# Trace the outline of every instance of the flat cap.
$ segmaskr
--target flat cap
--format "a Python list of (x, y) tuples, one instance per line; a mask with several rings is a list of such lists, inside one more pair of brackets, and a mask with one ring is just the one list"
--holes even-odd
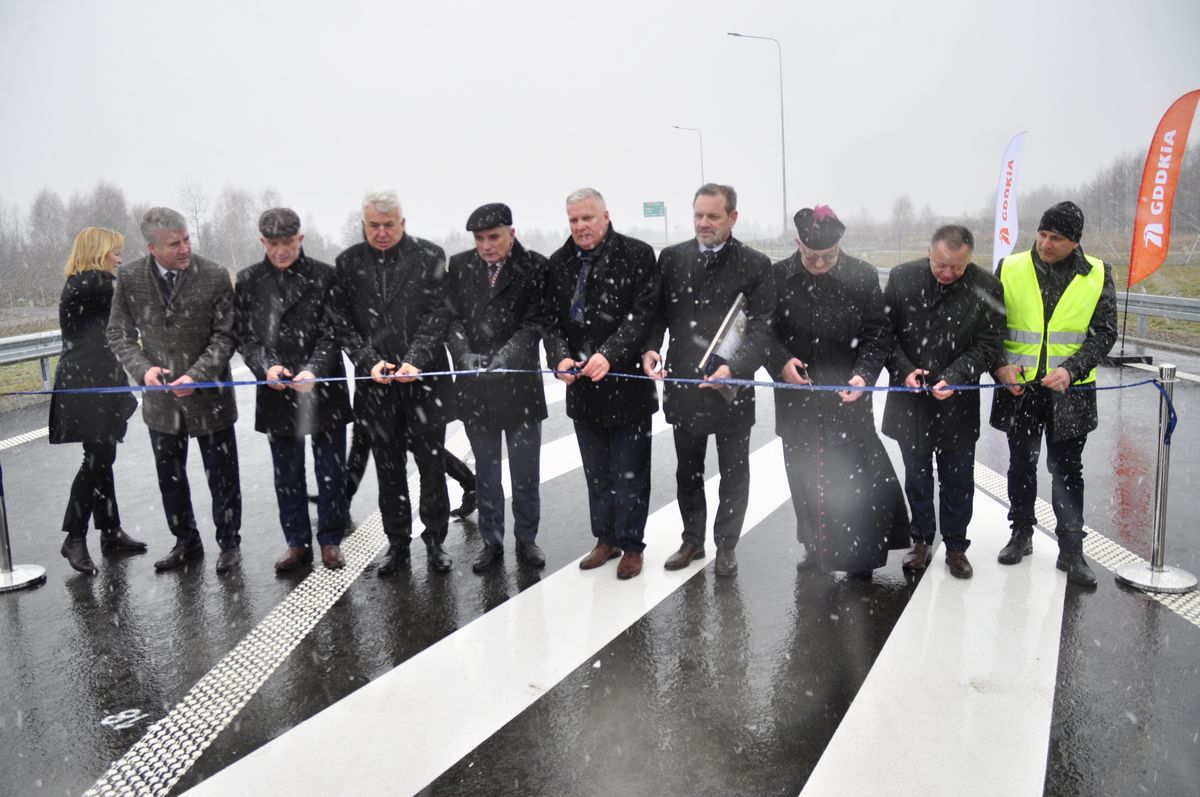
[(270, 209), (262, 213), (258, 223), (260, 234), (265, 238), (282, 238), (294, 236), (299, 233), (301, 222), (299, 217), (292, 209), (279, 207)]
[(474, 210), (469, 217), (466, 226), (466, 230), (471, 232), (489, 229), (496, 227), (512, 225), (512, 214), (510, 208), (504, 203), (488, 203)]

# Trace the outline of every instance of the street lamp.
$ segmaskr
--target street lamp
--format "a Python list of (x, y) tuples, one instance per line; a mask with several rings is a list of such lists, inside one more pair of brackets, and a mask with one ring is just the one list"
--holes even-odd
[(702, 132), (698, 129), (690, 127), (686, 127), (677, 125), (671, 125), (675, 129), (696, 132), (699, 138), (700, 169), (701, 173), (701, 185), (705, 184), (704, 170), (703, 143)]
[(784, 99), (782, 61), (782, 54), (780, 42), (775, 38), (764, 36), (730, 32), (726, 35), (734, 37), (756, 39), (771, 41), (776, 44), (779, 64), (780, 110), (781, 140), (782, 184), (784, 228), (785, 238), (789, 235), (791, 219), (788, 209), (788, 205), (786, 197), (786, 138), (784, 130)]

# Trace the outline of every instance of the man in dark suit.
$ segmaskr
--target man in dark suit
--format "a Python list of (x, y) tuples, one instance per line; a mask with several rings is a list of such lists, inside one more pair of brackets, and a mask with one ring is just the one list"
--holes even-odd
[[(645, 374), (658, 379), (666, 375), (696, 379), (751, 378), (771, 347), (772, 282), (769, 258), (731, 236), (737, 220), (736, 192), (731, 186), (708, 183), (697, 189), (693, 204), (695, 239), (663, 249), (658, 261), (663, 285), (657, 316), (648, 337), (642, 363)], [(734, 551), (741, 533), (749, 496), (749, 439), (755, 416), (754, 390), (670, 382), (664, 392), (666, 420), (672, 424), (677, 461), (677, 496), (684, 529), (681, 548), (664, 563), (667, 570), (678, 570), (705, 556), (706, 514), (704, 467), (708, 438), (715, 435), (720, 473), (719, 504), (713, 531), (717, 550), (715, 570), (718, 576), (734, 576), (738, 570)], [(746, 323), (739, 347), (729, 355), (701, 363), (721, 324), (741, 296)], [(671, 343), (665, 363), (659, 350), (668, 329)]]
[(367, 426), (379, 485), (379, 503), (384, 529), (391, 545), (377, 568), (380, 575), (389, 575), (409, 559), (412, 522), (406, 475), (407, 450), (411, 447), (420, 475), (420, 513), (429, 564), (436, 572), (449, 573), (453, 562), (442, 547), (447, 533), (449, 507), (443, 454), (446, 422), (453, 409), (453, 383), (451, 377), (420, 377), (422, 371), (449, 371), (445, 340), (448, 311), (445, 296), (445, 256), (441, 247), (406, 234), (400, 205), (394, 191), (369, 192), (362, 203), (365, 240), (338, 255), (329, 307), (335, 338), (354, 364), (356, 376), (371, 378), (357, 383), (356, 421)]
[(111, 349), (131, 377), (145, 386), (171, 385), (171, 391), (147, 391), (143, 398), (143, 418), (149, 430), (166, 518), (177, 542), (168, 555), (154, 564), (159, 571), (173, 569), (204, 553), (192, 508), (186, 466), (189, 437), (197, 438), (212, 498), (213, 519), (221, 552), (216, 564), (217, 573), (230, 571), (240, 565), (241, 498), (235, 429), (237, 409), (232, 387), (195, 389), (188, 386), (196, 382), (230, 381), (229, 361), (235, 346), (233, 289), (229, 273), (221, 265), (193, 254), (185, 218), (174, 210), (158, 207), (147, 210), (140, 225), (150, 253), (119, 271), (106, 335)]
[[(447, 342), (456, 370), (482, 369), (480, 375), (456, 379), (459, 412), (476, 458), (476, 490), (479, 514), (479, 531), (485, 545), (472, 567), (477, 572), (484, 572), (502, 561), (505, 499), (501, 481), (502, 435), (506, 442), (513, 495), (514, 532), (517, 558), (538, 568), (545, 565), (545, 556), (535, 541), (540, 519), (540, 470), (541, 422), (548, 416), (541, 377), (536, 371), (543, 318), (542, 291), (547, 259), (524, 248), (516, 239), (509, 207), (495, 202), (474, 210), (465, 227), (475, 237), (475, 249), (454, 255), (449, 261), (447, 297), (451, 309)], [(496, 369), (525, 369), (535, 373), (509, 374), (486, 374)]]
[(640, 374), (642, 345), (657, 309), (660, 280), (651, 246), (613, 231), (603, 197), (595, 189), (583, 188), (571, 193), (565, 202), (572, 238), (550, 257), (545, 292), (548, 315), (545, 342), (549, 367), (568, 385), (566, 399), (567, 415), (573, 419), (587, 483), (591, 525), (597, 544), (580, 562), (581, 569), (593, 569), (621, 555), (617, 576), (625, 580), (641, 573), (650, 488), (651, 417), (658, 407), (657, 391), (651, 380), (621, 378), (620, 374)]
[[(271, 382), (257, 387), (255, 429), (268, 435), (280, 520), (289, 547), (274, 569), (283, 573), (313, 560), (312, 531), (307, 499), (304, 438), (310, 436), (318, 491), (318, 539), (324, 565), (332, 570), (345, 566), (340, 546), (347, 519), (345, 450), (346, 444), (345, 425), (351, 414), (341, 355), (323, 317), (334, 268), (304, 255), (300, 217), (289, 208), (273, 208), (260, 215), (259, 228), (266, 254), (263, 260), (238, 272), (235, 289), (238, 347), (246, 363), (258, 380)], [(343, 378), (338, 381), (312, 383), (318, 377)]]
[(974, 571), (966, 555), (968, 525), (973, 513), (975, 448), (980, 429), (979, 390), (954, 391), (950, 385), (976, 384), (1000, 354), (1004, 300), (999, 281), (971, 261), (974, 239), (969, 230), (959, 225), (944, 225), (933, 234), (927, 258), (903, 264), (889, 271), (885, 297), (897, 344), (887, 363), (891, 386), (907, 387), (914, 392), (888, 392), (881, 431), (899, 442), (905, 468), (905, 492), (910, 506), (913, 547), (902, 563), (905, 570), (922, 571), (930, 564), (936, 528), (934, 505), (934, 461), (936, 456), (941, 531), (949, 573), (956, 578), (970, 578)]

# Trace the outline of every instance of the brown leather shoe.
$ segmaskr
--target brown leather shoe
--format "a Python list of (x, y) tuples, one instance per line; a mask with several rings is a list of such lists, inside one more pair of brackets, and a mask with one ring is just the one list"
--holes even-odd
[(904, 558), (902, 564), (902, 568), (906, 570), (919, 571), (923, 570), (930, 564), (932, 557), (929, 544), (921, 541), (916, 541), (909, 553)]
[(622, 555), (621, 549), (605, 543), (599, 543), (580, 561), (579, 565), (580, 569), (587, 570), (597, 568), (603, 565), (608, 561)]
[(716, 556), (715, 575), (722, 577), (731, 577), (737, 575), (738, 567), (735, 554), (734, 549), (718, 549)]
[(689, 543), (683, 543), (678, 551), (672, 554), (665, 562), (664, 568), (668, 570), (678, 570), (686, 568), (693, 561), (704, 558), (706, 554), (703, 545), (697, 545)]
[(972, 577), (973, 573), (973, 569), (966, 556), (965, 551), (947, 551), (945, 559), (950, 573), (954, 577), (962, 579), (968, 579)]
[(322, 562), (327, 569), (342, 569), (345, 565), (345, 561), (338, 544), (321, 545)]
[(643, 562), (643, 554), (640, 552), (626, 551), (622, 557), (617, 567), (617, 578), (625, 580), (635, 577), (641, 573)]
[(313, 552), (311, 546), (290, 546), (283, 557), (276, 561), (274, 567), (277, 572), (285, 572), (294, 570), (304, 563), (311, 563), (313, 559)]

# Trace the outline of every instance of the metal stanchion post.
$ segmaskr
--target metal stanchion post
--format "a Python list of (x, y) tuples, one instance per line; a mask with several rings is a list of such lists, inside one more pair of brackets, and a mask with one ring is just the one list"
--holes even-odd
[(1151, 559), (1149, 563), (1123, 565), (1114, 572), (1120, 582), (1147, 592), (1166, 593), (1187, 593), (1197, 588), (1197, 577), (1183, 570), (1164, 565), (1170, 446), (1166, 441), (1166, 431), (1169, 420), (1169, 403), (1173, 397), (1173, 387), (1176, 380), (1176, 366), (1172, 364), (1161, 364), (1159, 378), (1167, 395), (1160, 397), (1159, 435)]
[(9, 537), (6, 508), (4, 498), (2, 468), (0, 468), (0, 593), (8, 592), (43, 583), (46, 578), (45, 568), (37, 565), (13, 565)]

